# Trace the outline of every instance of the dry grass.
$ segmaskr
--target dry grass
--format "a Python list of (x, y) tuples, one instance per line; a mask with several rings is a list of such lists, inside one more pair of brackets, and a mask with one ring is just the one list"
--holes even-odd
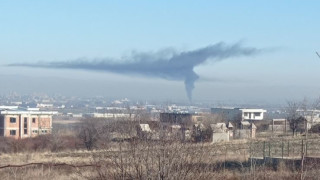
[[(19, 168), (10, 168), (0, 169), (0, 175), (1, 179), (159, 179), (162, 175), (164, 179), (269, 179), (300, 179), (300, 172), (293, 169), (286, 164), (280, 163), (276, 168), (266, 165), (251, 164), (247, 159), (251, 156), (261, 156), (262, 145), (266, 139), (249, 142), (241, 140), (237, 140), (226, 143), (207, 143), (201, 144), (137, 140), (132, 142), (110, 142), (106, 148), (100, 148), (92, 151), (67, 149), (58, 152), (44, 151), (34, 151), (14, 153), (0, 153), (0, 166), (11, 164), (19, 165), (22, 164), (39, 162), (48, 164), (53, 163), (64, 163), (77, 165), (86, 164), (100, 164), (100, 168), (87, 167), (81, 168), (75, 168), (67, 166), (62, 166), (54, 167), (47, 165), (38, 165)], [(303, 175), (304, 179), (317, 179), (318, 170), (309, 165)], [(282, 139), (272, 139), (275, 149), (271, 152), (274, 154), (281, 152)], [(320, 146), (317, 147), (318, 139), (311, 140), (310, 148), (316, 152)], [(302, 139), (298, 138), (291, 145), (298, 146)], [(294, 149), (298, 152), (301, 148)]]
[[(149, 178), (154, 179), (158, 179), (158, 164), (162, 162), (161, 167), (165, 167), (162, 171), (167, 174), (164, 179), (247, 179), (253, 177), (267, 179), (273, 179), (276, 175), (281, 179), (285, 179), (295, 177), (294, 173), (287, 169), (283, 168), (276, 171), (272, 169), (261, 169), (257, 168), (254, 176), (247, 166), (247, 160), (249, 156), (247, 149), (247, 144), (240, 141), (235, 143), (205, 144), (192, 144), (170, 143), (161, 145), (157, 142), (144, 144), (142, 143), (133, 144), (128, 142), (124, 143), (114, 143), (107, 149), (90, 151), (80, 150), (76, 151), (48, 152), (20, 153), (9, 153), (0, 155), (0, 165), (15, 164), (22, 164), (35, 162), (50, 163), (87, 164), (93, 164), (97, 163), (101, 165), (101, 168), (94, 168), (90, 167), (82, 168), (73, 168), (65, 166), (61, 167), (39, 166), (35, 166), (20, 168), (8, 168), (0, 170), (0, 176), (3, 179), (123, 179), (144, 179)], [(137, 169), (142, 168), (141, 176), (137, 176)], [(121, 173), (121, 169), (125, 169), (125, 173)], [(124, 161), (120, 166), (120, 160)], [(166, 152), (162, 157), (162, 152)], [(160, 162), (156, 159), (160, 157)], [(281, 170), (281, 176), (278, 174)]]

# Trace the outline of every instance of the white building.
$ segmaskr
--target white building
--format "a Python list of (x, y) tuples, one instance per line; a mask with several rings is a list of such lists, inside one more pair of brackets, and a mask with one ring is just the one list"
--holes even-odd
[(267, 111), (263, 109), (240, 109), (240, 110), (242, 113), (242, 120), (263, 120), (264, 118), (264, 113), (268, 112)]

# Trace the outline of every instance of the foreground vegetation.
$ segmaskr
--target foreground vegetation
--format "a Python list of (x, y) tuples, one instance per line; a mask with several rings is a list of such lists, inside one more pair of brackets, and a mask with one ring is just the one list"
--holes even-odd
[[(7, 138), (0, 138), (0, 179), (276, 179), (317, 179), (318, 169), (318, 162), (300, 161), (305, 156), (308, 148), (309, 155), (318, 155), (320, 144), (320, 137), (309, 135), (310, 140), (304, 141), (304, 136), (296, 137), (289, 136), (283, 137), (272, 136), (265, 134), (254, 140), (234, 140), (230, 142), (213, 144), (207, 141), (196, 143), (189, 141), (182, 141), (175, 134), (171, 134), (164, 131), (154, 139), (151, 134), (143, 134), (139, 136), (135, 132), (136, 122), (123, 122), (117, 123), (98, 120), (85, 121), (75, 130), (61, 130), (50, 135), (18, 140)], [(276, 163), (269, 161), (260, 161), (264, 157), (293, 158), (289, 161), (281, 161)], [(155, 129), (157, 124), (148, 123)], [(117, 138), (113, 138), (115, 133), (117, 131)]]
[[(262, 141), (235, 141), (227, 143), (219, 143), (215, 144), (207, 143), (185, 143), (167, 140), (159, 141), (151, 141), (147, 139), (136, 139), (129, 141), (110, 142), (88, 151), (81, 139), (74, 136), (63, 136), (55, 137), (51, 135), (47, 136), (42, 136), (32, 139), (24, 139), (19, 141), (1, 138), (0, 175), (3, 179), (275, 179), (302, 179), (317, 179), (318, 167), (313, 164), (305, 165), (305, 169), (302, 172), (300, 167), (293, 163), (280, 163), (276, 164), (268, 163), (260, 163), (250, 160), (250, 157), (261, 155), (261, 147)], [(9, 167), (1, 168), (8, 165), (27, 165), (22, 167)], [(275, 152), (281, 152), (280, 148), (275, 148), (271, 152), (276, 156)], [(295, 149), (298, 151), (299, 147)]]

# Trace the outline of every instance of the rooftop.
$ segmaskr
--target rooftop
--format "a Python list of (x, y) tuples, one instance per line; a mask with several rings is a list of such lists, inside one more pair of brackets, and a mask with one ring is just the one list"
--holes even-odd
[(239, 109), (243, 112), (268, 112), (266, 110), (262, 109)]

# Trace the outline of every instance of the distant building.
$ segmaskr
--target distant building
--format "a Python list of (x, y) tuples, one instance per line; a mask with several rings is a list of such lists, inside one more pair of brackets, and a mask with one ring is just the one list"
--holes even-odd
[(264, 113), (268, 112), (267, 111), (263, 109), (240, 109), (240, 110), (242, 113), (242, 120), (263, 120), (264, 118)]
[(218, 142), (228, 142), (233, 136), (233, 131), (232, 133), (233, 127), (233, 126), (230, 122), (226, 125), (225, 123), (220, 123), (212, 124), (210, 125), (213, 132), (212, 135), (212, 141), (213, 143)]
[(99, 118), (133, 118), (134, 116), (134, 114), (120, 113), (89, 113), (85, 115), (86, 117)]
[(198, 118), (200, 117), (198, 116), (194, 116), (193, 114), (187, 113), (160, 113), (160, 122), (168, 124), (172, 124), (185, 125), (189, 124), (189, 126), (192, 122)]
[(241, 139), (251, 139), (255, 138), (256, 134), (256, 131), (257, 127), (253, 124), (255, 123), (251, 123), (247, 121), (241, 121), (241, 127), (240, 129), (236, 129), (234, 132), (234, 138)]
[(41, 103), (37, 104), (37, 107), (40, 108), (52, 108), (53, 106), (53, 104), (48, 104)]
[(222, 118), (226, 121), (235, 121), (241, 118), (241, 113), (240, 108), (211, 108), (211, 113), (214, 114), (222, 116)]
[(80, 113), (76, 114), (72, 114), (72, 117), (77, 118), (82, 118), (84, 116)]
[(263, 109), (249, 109), (231, 108), (211, 108), (211, 113), (214, 114), (218, 114), (222, 116), (225, 120), (225, 121), (244, 120), (263, 120), (264, 118), (264, 113), (268, 112), (267, 111)]
[(310, 129), (312, 125), (319, 124), (320, 124), (320, 110), (315, 109), (313, 110), (309, 109), (307, 110), (303, 110), (299, 109), (298, 111), (297, 109), (297, 113), (301, 116), (305, 117), (307, 121), (308, 129)]
[(268, 130), (274, 132), (280, 132), (284, 133), (288, 131), (290, 131), (290, 124), (287, 119), (273, 119), (269, 125)]
[(36, 135), (42, 134), (46, 134), (51, 133), (52, 129), (52, 115), (57, 114), (57, 112), (49, 111), (40, 111), (36, 108), (21, 109), (17, 107), (10, 108), (10, 107), (0, 108), (0, 136), (8, 137), (12, 137), (17, 139), (38, 136)]
[(191, 113), (181, 112), (168, 112), (164, 113), (160, 113), (160, 121), (167, 133), (166, 136), (175, 137), (181, 140), (182, 141), (187, 141), (191, 139), (191, 130), (194, 124), (201, 120), (201, 115)]
[(76, 118), (82, 118), (83, 117), (82, 113), (74, 114), (76, 113), (67, 113), (68, 118), (69, 117)]

